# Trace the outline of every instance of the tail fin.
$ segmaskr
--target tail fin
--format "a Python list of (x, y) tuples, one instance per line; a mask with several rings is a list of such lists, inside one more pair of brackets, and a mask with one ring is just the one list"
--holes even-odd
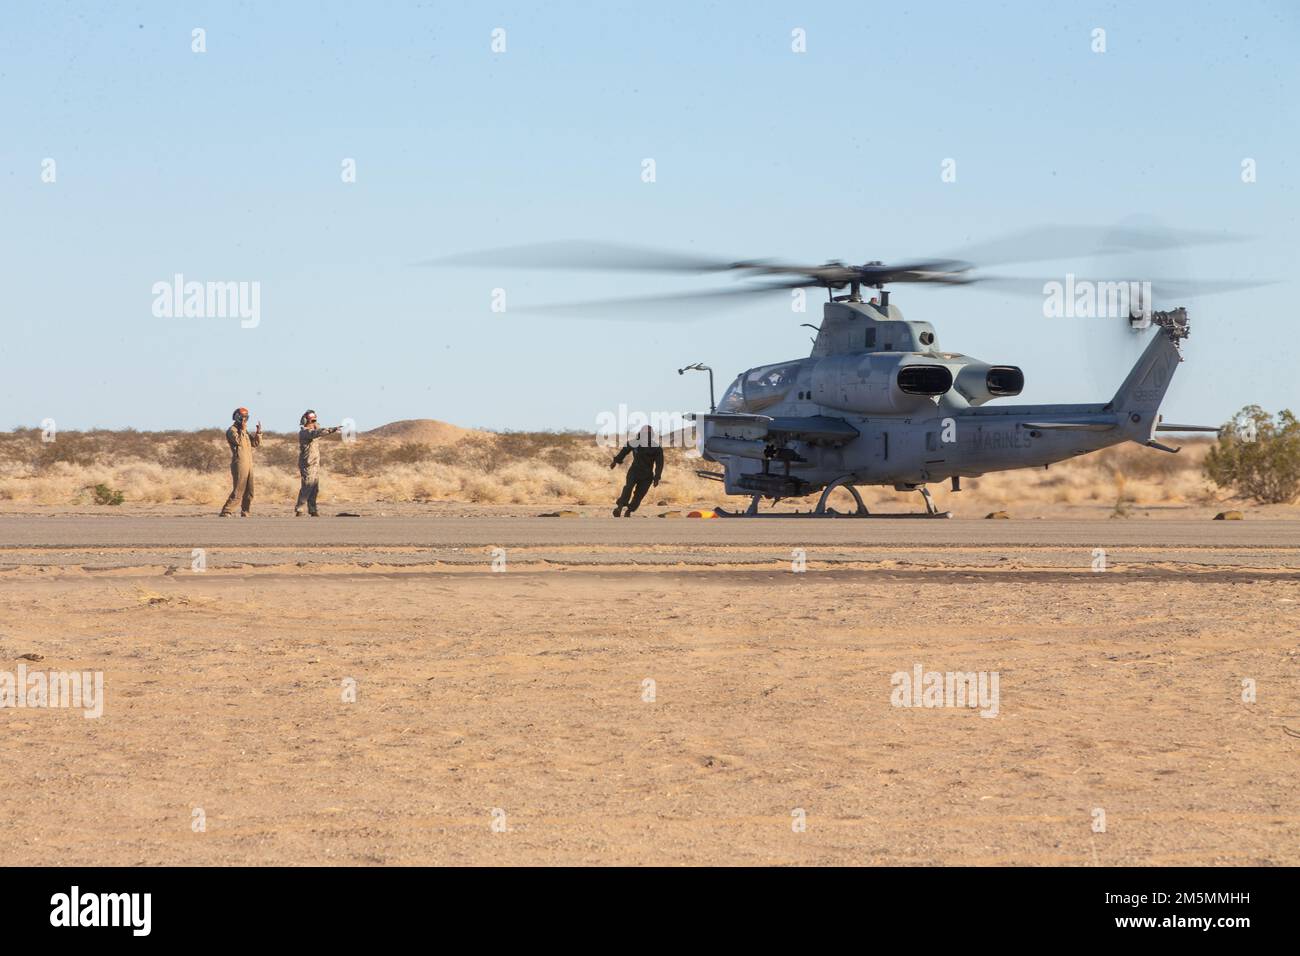
[[(1109, 408), (1120, 414), (1122, 426), (1147, 434), (1157, 419), (1158, 410), (1178, 365), (1182, 360), (1175, 338), (1165, 328), (1159, 328), (1156, 334), (1143, 352), (1109, 404)], [(1137, 422), (1133, 421), (1133, 415), (1139, 416)]]

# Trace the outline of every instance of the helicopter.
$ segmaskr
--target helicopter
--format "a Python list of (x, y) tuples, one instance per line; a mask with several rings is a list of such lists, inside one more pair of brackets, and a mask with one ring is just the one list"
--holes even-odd
[[(1191, 331), (1186, 306), (1153, 310), (1152, 295), (1183, 289), (1194, 295), (1254, 284), (1155, 280), (1133, 284), (1134, 296), (1126, 298), (1128, 328), (1150, 340), (1110, 400), (1084, 404), (992, 404), (1021, 394), (1026, 380), (1021, 368), (943, 350), (931, 322), (907, 319), (891, 297), (891, 286), (923, 283), (962, 287), (999, 279), (979, 275), (969, 258), (946, 258), (847, 265), (837, 260), (814, 267), (763, 260), (724, 260), (605, 244), (547, 243), (487, 253), (486, 262), (526, 267), (733, 273), (760, 282), (706, 292), (547, 307), (561, 312), (642, 303), (666, 310), (687, 301), (719, 301), (795, 290), (826, 289), (827, 297), (809, 355), (752, 368), (738, 374), (714, 405), (710, 370), (710, 413), (693, 415), (701, 458), (723, 470), (701, 469), (696, 474), (722, 484), (726, 494), (751, 499), (744, 511), (715, 510), (718, 517), (952, 517), (936, 507), (928, 485), (944, 481), (960, 492), (962, 480), (1000, 471), (1045, 467), (1130, 440), (1167, 454), (1179, 451), (1156, 439), (1160, 432), (1219, 432), (1219, 427), (1165, 423), (1159, 411)], [(1082, 231), (1062, 226), (984, 245), (983, 252), (1000, 261), (1059, 259), (1062, 241), (1078, 240)], [(1112, 230), (1106, 233), (1104, 253), (1158, 249), (1197, 242), (1228, 241), (1218, 235)], [(922, 494), (925, 512), (883, 515), (869, 512), (857, 488), (872, 484)], [(759, 512), (760, 502), (807, 498), (820, 495), (811, 512)], [(852, 496), (856, 510), (842, 513), (827, 505), (833, 492), (842, 488)], [(439, 261), (484, 265), (484, 253)], [(1001, 281), (1024, 287), (1025, 279)]]

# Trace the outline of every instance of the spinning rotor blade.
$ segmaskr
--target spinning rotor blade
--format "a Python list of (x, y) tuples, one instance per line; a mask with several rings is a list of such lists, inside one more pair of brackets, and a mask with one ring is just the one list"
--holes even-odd
[[(1175, 304), (1174, 300), (1190, 299), (1260, 287), (1275, 284), (1276, 280), (1192, 279), (1143, 279), (1093, 278), (1076, 275), (1073, 280), (1075, 288), (1082, 288), (1085, 282), (1095, 287), (1111, 283), (1150, 282), (1153, 303), (1143, 303), (1149, 307), (1166, 308)], [(972, 279), (972, 284), (985, 290), (1041, 298), (1045, 296), (1044, 287), (1048, 282), (1062, 283), (1061, 277), (995, 276), (983, 276)]]
[(703, 256), (614, 243), (582, 241), (554, 241), (460, 254), (424, 261), (420, 265), (463, 265), (481, 267), (605, 271), (640, 271), (682, 273), (704, 273), (726, 271), (737, 267), (736, 263)]
[(736, 266), (757, 274), (774, 275), (783, 274), (802, 275), (813, 281), (809, 284), (840, 288), (853, 282), (869, 286), (899, 283), (921, 283), (966, 284), (974, 280), (967, 273), (974, 267), (968, 262), (957, 260), (928, 260), (895, 265), (882, 264), (850, 265), (831, 263), (821, 266), (806, 266), (770, 263), (741, 263)]
[(1170, 229), (1154, 226), (1128, 227), (1050, 226), (1032, 229), (965, 247), (956, 253), (953, 257), (988, 266), (1176, 249), (1189, 246), (1242, 241), (1248, 237), (1227, 233)]
[[(560, 312), (576, 315), (586, 312), (675, 306), (684, 311), (694, 304), (740, 302), (775, 291), (819, 287), (833, 290), (901, 284), (976, 285), (985, 289), (1042, 297), (1045, 283), (1057, 277), (976, 276), (973, 263), (994, 264), (1059, 260), (1082, 256), (1136, 255), (1192, 245), (1237, 241), (1243, 237), (1223, 233), (1174, 230), (1145, 225), (1112, 227), (1053, 226), (1034, 229), (971, 246), (952, 258), (915, 260), (892, 264), (873, 262), (857, 265), (834, 261), (815, 266), (764, 259), (736, 260), (614, 243), (582, 241), (545, 242), (455, 255), (424, 261), (421, 265), (691, 274), (728, 273), (751, 279), (763, 277), (780, 281), (741, 285), (735, 288), (536, 307), (535, 311)], [(1169, 298), (1207, 295), (1267, 284), (1253, 280), (1149, 280), (1152, 301), (1142, 305), (1169, 305)]]
[(703, 313), (746, 304), (775, 292), (807, 287), (815, 287), (818, 283), (806, 281), (779, 282), (705, 291), (551, 304), (521, 308), (516, 311), (566, 315), (574, 318), (610, 320), (629, 319), (653, 319), (663, 321), (688, 321)]
[(970, 280), (965, 274), (973, 267), (968, 262), (953, 260), (924, 260), (892, 265), (877, 264), (855, 265), (834, 262), (818, 265), (783, 263), (765, 259), (733, 260), (619, 244), (582, 241), (562, 241), (523, 245), (456, 255), (425, 261), (419, 264), (435, 266), (457, 265), (483, 267), (596, 271), (662, 272), (688, 274), (731, 272), (759, 276), (801, 276), (812, 281), (806, 284), (840, 288), (854, 282), (870, 285), (930, 282), (961, 285)]

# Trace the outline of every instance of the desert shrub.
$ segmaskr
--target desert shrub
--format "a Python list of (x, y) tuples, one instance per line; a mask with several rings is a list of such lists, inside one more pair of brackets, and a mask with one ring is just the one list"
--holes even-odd
[[(168, 460), (168, 451), (178, 444), (192, 440), (195, 434), (219, 436), (219, 432), (192, 433), (180, 432), (140, 432), (133, 429), (114, 431), (99, 429), (88, 431), (57, 431), (52, 441), (43, 441), (41, 431), (34, 429), (20, 429), (7, 436), (0, 444), (0, 457), (11, 461), (26, 460), (38, 472), (43, 472), (55, 465), (86, 466), (97, 464), (112, 464), (130, 460), (162, 462)], [(191, 467), (177, 462), (177, 467)]]
[(504, 464), (519, 461), (543, 461), (559, 469), (587, 455), (596, 444), (593, 434), (574, 431), (554, 432), (505, 432), (497, 434), (491, 442), (493, 454), (499, 463)]
[(122, 504), (124, 500), (124, 495), (121, 491), (110, 488), (107, 484), (100, 483), (95, 485), (92, 491), (93, 499), (96, 504), (107, 506), (117, 506)]
[(455, 443), (438, 447), (431, 450), (429, 460), (439, 465), (464, 467), (479, 473), (490, 473), (496, 470), (502, 462), (496, 451), (496, 441), (492, 436), (475, 436), (465, 438)]
[(428, 449), (425, 459), (440, 465), (461, 467), (483, 474), (490, 474), (519, 462), (548, 465), (562, 471), (591, 457), (596, 439), (589, 433), (568, 431), (564, 432), (507, 432), (491, 435), (471, 435), (453, 444)]
[(43, 471), (59, 463), (77, 466), (85, 466), (95, 463), (97, 451), (94, 440), (84, 433), (70, 432), (62, 432), (55, 435), (55, 440), (48, 442), (39, 442), (32, 466), (38, 471)]
[(203, 472), (218, 470), (229, 464), (230, 453), (223, 436), (214, 429), (201, 432), (185, 433), (173, 440), (161, 459), (162, 464), (171, 467)]
[(1260, 503), (1288, 503), (1300, 496), (1300, 422), (1290, 410), (1283, 410), (1273, 418), (1259, 406), (1250, 405), (1238, 412), (1221, 433), (1217, 444), (1206, 457), (1204, 471), (1207, 478), (1222, 488), (1229, 488), (1238, 496), (1251, 498)]
[[(149, 460), (157, 460), (162, 446), (160, 439), (166, 437), (159, 433), (141, 432), (131, 428), (113, 431), (101, 429), (97, 429), (80, 434), (95, 457), (119, 461), (128, 459)], [(61, 432), (55, 443), (62, 440), (63, 436)]]
[(12, 432), (0, 433), (0, 461), (16, 464), (20, 463), (25, 466), (32, 464), (36, 452), (41, 446), (40, 438), (41, 432), (34, 428), (15, 428)]
[(362, 439), (344, 444), (333, 450), (329, 460), (330, 469), (350, 476), (375, 476), (383, 473), (389, 450), (387, 445), (380, 441)]
[(432, 450), (428, 444), (420, 442), (404, 442), (395, 448), (389, 450), (385, 458), (385, 464), (389, 465), (402, 464), (417, 464), (428, 459)]
[(405, 442), (395, 445), (383, 440), (367, 439), (344, 444), (329, 452), (330, 456), (328, 460), (331, 470), (351, 476), (378, 477), (399, 466), (420, 464), (430, 460), (438, 461), (430, 446), (421, 442)]
[(590, 434), (577, 432), (560, 432), (547, 435), (551, 443), (541, 453), (543, 460), (557, 468), (564, 469), (589, 457), (593, 448), (597, 448), (595, 436)]
[[(297, 433), (272, 433), (263, 431), (260, 447), (254, 451), (254, 465), (268, 468), (297, 469), (298, 451)], [(227, 443), (226, 448), (226, 461), (229, 462), (229, 447)]]
[(1196, 467), (1196, 456), (1205, 445), (1202, 439), (1183, 439), (1178, 442), (1182, 449), (1181, 454), (1174, 455), (1128, 442), (1096, 452), (1085, 460), (1105, 469), (1120, 472), (1130, 478), (1170, 479), (1188, 470), (1194, 471)]

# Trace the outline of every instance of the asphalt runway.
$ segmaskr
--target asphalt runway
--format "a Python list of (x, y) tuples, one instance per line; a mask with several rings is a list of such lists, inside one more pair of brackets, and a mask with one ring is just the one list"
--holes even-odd
[(31, 565), (107, 568), (153, 565), (188, 568), (193, 549), (204, 549), (212, 566), (322, 564), (483, 565), (494, 548), (503, 548), (515, 563), (586, 565), (758, 564), (790, 560), (795, 549), (806, 551), (808, 560), (835, 563), (905, 562), (923, 566), (992, 565), (1010, 560), (1040, 568), (1087, 566), (1102, 548), (1111, 564), (1177, 564), (1284, 569), (1300, 569), (1300, 522), (1284, 520), (1224, 521), (1169, 519), (1143, 520), (816, 519), (798, 518), (719, 519), (464, 517), (248, 518), (137, 516), (21, 516), (0, 518), (0, 568)]

